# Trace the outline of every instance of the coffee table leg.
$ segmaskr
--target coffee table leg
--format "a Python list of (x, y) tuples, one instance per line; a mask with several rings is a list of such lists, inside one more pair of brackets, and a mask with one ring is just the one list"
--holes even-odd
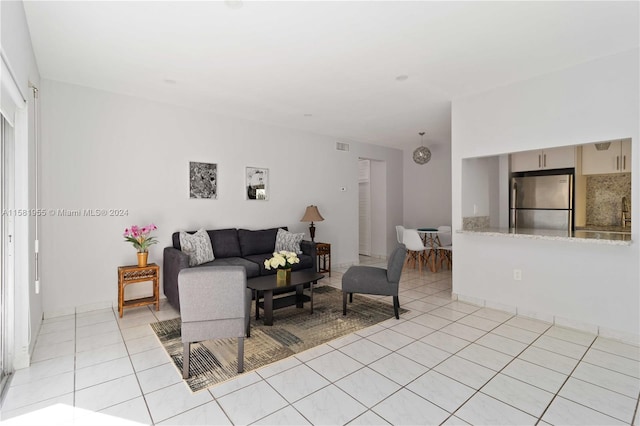
[(263, 295), (264, 307), (264, 325), (271, 326), (273, 325), (273, 292), (270, 290), (265, 290)]
[(310, 314), (313, 314), (313, 287), (316, 282), (311, 282), (310, 285)]
[(258, 320), (260, 319), (259, 310), (259, 294), (258, 290), (255, 290), (255, 304), (256, 320)]
[(297, 286), (296, 287), (296, 307), (299, 308), (303, 308), (303, 293), (304, 285), (299, 285)]

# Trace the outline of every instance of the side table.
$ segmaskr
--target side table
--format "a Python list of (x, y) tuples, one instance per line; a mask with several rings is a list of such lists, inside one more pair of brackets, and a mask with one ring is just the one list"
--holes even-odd
[[(152, 304), (156, 304), (156, 311), (159, 311), (159, 266), (153, 262), (144, 267), (140, 267), (136, 265), (122, 266), (118, 267), (118, 312), (121, 319), (123, 315), (124, 308), (133, 307), (144, 306)], [(153, 281), (153, 296), (129, 300), (124, 300), (125, 287), (129, 285), (149, 281)]]
[(318, 242), (316, 244), (318, 267), (318, 272), (323, 273), (328, 273), (331, 277), (331, 244), (327, 243)]

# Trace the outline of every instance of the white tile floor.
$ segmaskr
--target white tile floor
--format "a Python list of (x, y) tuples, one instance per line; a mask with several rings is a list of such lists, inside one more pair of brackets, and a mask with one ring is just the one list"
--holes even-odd
[[(638, 402), (640, 394), (640, 348), (631, 345), (499, 311), (454, 301), (451, 297), (451, 272), (434, 273), (405, 270), (401, 281), (400, 306), (411, 310), (398, 320), (394, 318), (200, 392), (192, 394), (147, 324), (179, 315), (165, 302), (158, 313), (147, 307), (126, 311), (122, 320), (110, 309), (45, 320), (36, 344), (31, 367), (15, 372), (0, 415), (7, 424), (190, 424), (255, 424), (270, 425), (333, 424), (608, 424), (638, 424)], [(323, 284), (339, 287), (343, 270), (336, 270)], [(361, 258), (361, 263), (384, 266), (379, 259)]]

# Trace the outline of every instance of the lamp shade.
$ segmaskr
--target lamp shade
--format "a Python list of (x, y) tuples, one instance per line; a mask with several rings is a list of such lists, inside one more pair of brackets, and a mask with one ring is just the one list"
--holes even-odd
[(316, 222), (323, 221), (324, 219), (318, 210), (317, 206), (313, 205), (311, 205), (307, 207), (303, 217), (300, 221), (303, 222)]

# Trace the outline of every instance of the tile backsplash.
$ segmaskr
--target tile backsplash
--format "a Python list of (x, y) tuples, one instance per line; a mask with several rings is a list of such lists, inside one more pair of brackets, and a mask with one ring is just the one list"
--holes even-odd
[(586, 225), (611, 226), (621, 226), (622, 197), (626, 197), (630, 206), (632, 205), (631, 194), (631, 173), (622, 173), (618, 174), (594, 175), (587, 176), (586, 213)]
[(490, 216), (475, 216), (473, 217), (463, 217), (463, 230), (476, 230), (489, 228), (490, 224)]

